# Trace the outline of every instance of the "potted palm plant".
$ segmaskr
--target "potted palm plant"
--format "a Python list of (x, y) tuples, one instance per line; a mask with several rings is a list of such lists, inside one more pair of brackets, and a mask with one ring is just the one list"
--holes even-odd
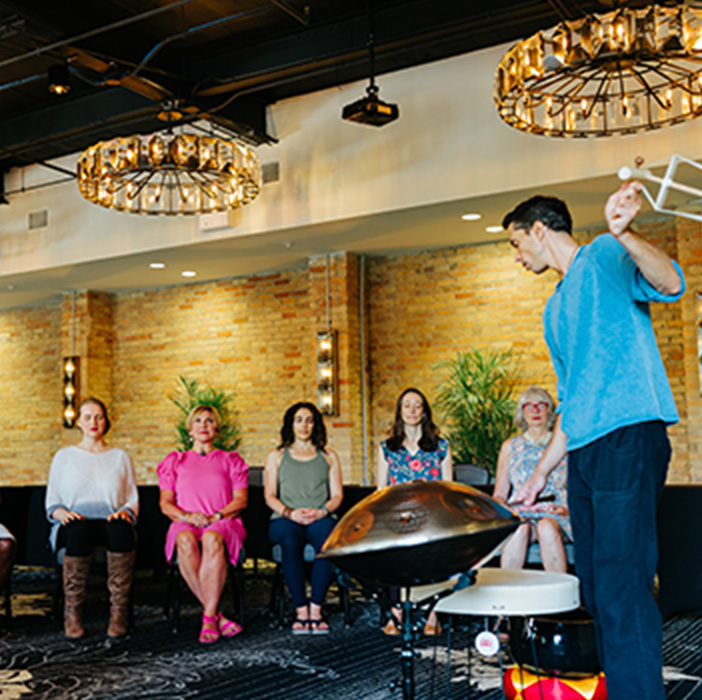
[(502, 444), (513, 432), (513, 416), (516, 405), (513, 395), (516, 381), (516, 374), (511, 350), (501, 352), (491, 351), (482, 352), (473, 348), (464, 353), (460, 353), (452, 360), (439, 364), (439, 368), (448, 368), (448, 376), (438, 387), (436, 404), (444, 423), (448, 426), (447, 435), (456, 464), (473, 464), (487, 468), (494, 478), (498, 456)]
[(241, 436), (233, 406), (234, 397), (211, 387), (201, 388), (197, 380), (189, 380), (180, 375), (179, 379), (180, 385), (178, 393), (169, 399), (181, 410), (181, 415), (177, 424), (177, 428), (180, 445), (183, 451), (189, 450), (191, 443), (191, 438), (186, 428), (186, 419), (191, 409), (197, 405), (205, 405), (215, 407), (221, 419), (221, 425), (213, 442), (213, 446), (224, 451), (235, 451), (241, 442)]

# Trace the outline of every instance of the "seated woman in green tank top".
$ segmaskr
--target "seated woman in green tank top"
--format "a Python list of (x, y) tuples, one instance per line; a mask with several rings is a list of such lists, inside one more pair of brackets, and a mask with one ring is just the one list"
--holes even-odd
[(321, 634), (329, 632), (329, 627), (322, 615), (322, 606), (333, 575), (333, 568), (326, 560), (316, 559), (312, 566), (310, 599), (308, 604), (303, 555), (305, 545), (309, 541), (318, 553), (336, 523), (331, 514), (340, 506), (343, 495), (341, 467), (338, 454), (326, 446), (326, 431), (322, 416), (314, 404), (299, 401), (286, 411), (283, 422), (280, 445), (267, 456), (265, 464), (264, 487), (266, 503), (273, 512), (269, 532), (271, 542), (279, 544), (283, 552), (282, 566), (285, 579), (296, 609), (296, 618), (292, 628), (294, 634)]

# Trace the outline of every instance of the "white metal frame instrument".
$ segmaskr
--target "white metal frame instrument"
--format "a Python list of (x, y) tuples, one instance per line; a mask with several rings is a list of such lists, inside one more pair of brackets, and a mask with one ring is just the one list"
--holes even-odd
[[(662, 178), (655, 175), (648, 169), (626, 167), (622, 167), (618, 172), (618, 177), (624, 181), (635, 179), (642, 181), (655, 183), (660, 186), (655, 200), (644, 184), (642, 192), (655, 211), (702, 222), (702, 212), (696, 213), (665, 208), (665, 201), (670, 190), (681, 192), (700, 198), (702, 205), (702, 190), (694, 187), (675, 182), (674, 177), (679, 164), (684, 163), (702, 172), (702, 164), (691, 160), (679, 155), (673, 155), (666, 170), (665, 174)], [(637, 158), (637, 166), (641, 165), (643, 161)]]

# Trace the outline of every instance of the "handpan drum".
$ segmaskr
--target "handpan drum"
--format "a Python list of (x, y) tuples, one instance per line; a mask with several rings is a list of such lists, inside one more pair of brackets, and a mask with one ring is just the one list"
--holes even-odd
[(366, 582), (385, 585), (408, 586), (444, 581), (454, 575), (475, 568), (491, 557), (509, 535), (518, 527), (520, 520), (511, 510), (479, 491), (462, 484), (442, 481), (418, 482), (384, 488), (368, 496), (351, 509), (334, 528), (318, 556), (327, 559), (344, 571)]

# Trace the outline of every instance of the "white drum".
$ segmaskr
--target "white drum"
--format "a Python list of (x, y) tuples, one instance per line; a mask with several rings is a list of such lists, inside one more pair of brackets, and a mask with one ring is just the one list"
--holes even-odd
[[(570, 574), (539, 571), (490, 568), (477, 569), (476, 583), (440, 599), (434, 609), (440, 613), (469, 615), (526, 616), (564, 612), (580, 607), (579, 583), (578, 578)], [(411, 588), (410, 595), (412, 601), (420, 601), (453, 586), (455, 580)]]

